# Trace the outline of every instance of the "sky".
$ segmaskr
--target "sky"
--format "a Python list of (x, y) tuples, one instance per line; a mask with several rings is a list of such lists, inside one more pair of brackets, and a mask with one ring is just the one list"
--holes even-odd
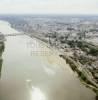
[(98, 14), (98, 0), (0, 0), (0, 14)]

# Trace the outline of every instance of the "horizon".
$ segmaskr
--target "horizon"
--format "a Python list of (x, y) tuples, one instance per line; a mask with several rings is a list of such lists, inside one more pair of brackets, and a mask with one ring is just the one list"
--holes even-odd
[(43, 13), (41, 14), (37, 13), (39, 14), (29, 13), (30, 14), (26, 13), (22, 14), (18, 13), (9, 13), (1, 14), (0, 12), (0, 16), (6, 15), (4, 16), (8, 15), (6, 16), (15, 16), (13, 15), (20, 16), (98, 16), (98, 14), (47, 14)]

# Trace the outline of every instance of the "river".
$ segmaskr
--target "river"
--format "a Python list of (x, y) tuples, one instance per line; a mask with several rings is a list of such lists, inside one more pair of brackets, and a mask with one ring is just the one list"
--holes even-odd
[[(50, 49), (45, 45), (40, 42), (34, 38), (33, 39), (25, 35), (21, 36), (12, 36), (6, 37), (4, 53), (3, 51), (2, 55), (2, 59), (3, 63), (0, 67), (1, 67), (0, 86), (0, 100), (95, 100), (95, 94), (89, 89), (84, 86), (76, 76), (70, 68), (68, 64), (66, 64), (66, 62)], [(17, 31), (11, 28), (9, 23), (2, 21), (0, 21), (0, 32), (2, 32), (4, 34), (11, 34), (17, 32)]]

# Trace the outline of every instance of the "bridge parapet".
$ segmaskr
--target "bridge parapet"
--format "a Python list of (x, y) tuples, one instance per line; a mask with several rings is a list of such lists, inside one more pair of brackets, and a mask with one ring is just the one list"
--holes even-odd
[(23, 33), (14, 33), (10, 34), (4, 34), (5, 37), (10, 36), (15, 36), (22, 35), (26, 35)]

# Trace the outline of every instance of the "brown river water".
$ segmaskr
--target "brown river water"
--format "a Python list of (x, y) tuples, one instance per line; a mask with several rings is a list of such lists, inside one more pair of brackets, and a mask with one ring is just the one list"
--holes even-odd
[[(4, 53), (3, 51), (2, 56), (2, 63), (0, 66), (1, 71), (0, 82), (0, 100), (95, 100), (95, 96), (94, 92), (84, 86), (72, 71), (69, 66), (64, 60), (54, 53), (54, 52), (44, 45), (37, 40), (35, 39), (33, 39), (25, 35), (21, 36), (12, 36), (6, 37)], [(0, 31), (4, 33), (5, 34), (10, 34), (14, 32), (18, 32), (16, 30), (12, 29), (8, 23), (3, 21), (0, 21)]]

